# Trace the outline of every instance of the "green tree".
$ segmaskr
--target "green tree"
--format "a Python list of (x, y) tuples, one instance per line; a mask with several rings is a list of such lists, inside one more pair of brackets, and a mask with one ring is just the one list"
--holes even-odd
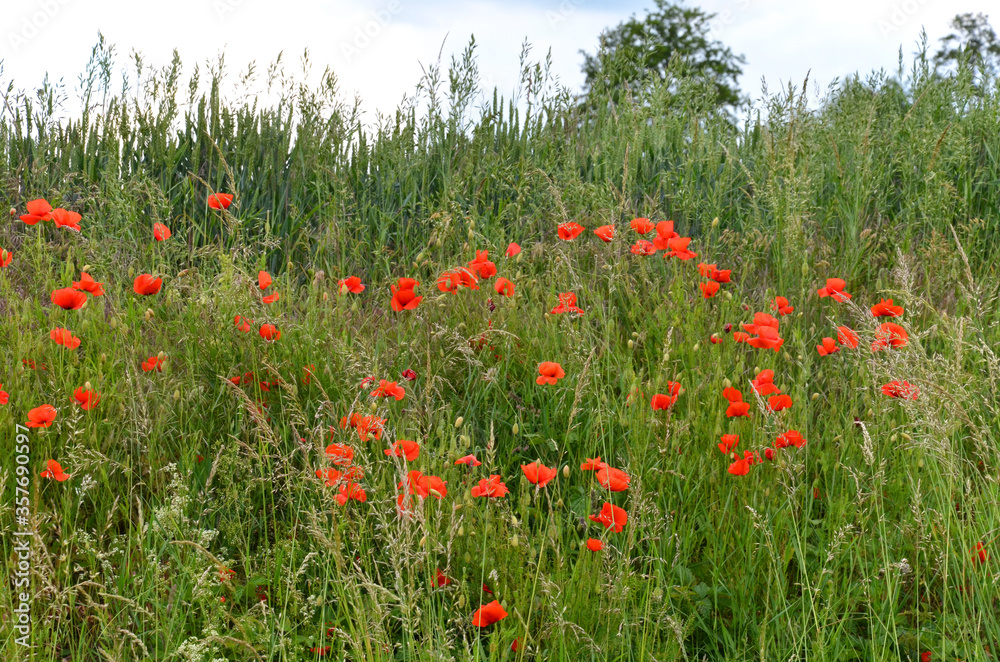
[(957, 15), (950, 24), (954, 32), (941, 39), (941, 47), (934, 57), (935, 66), (939, 69), (957, 69), (960, 64), (967, 62), (978, 76), (995, 76), (1000, 70), (1000, 40), (989, 22), (987, 15), (980, 13), (976, 14), (967, 13)]
[(743, 73), (740, 65), (745, 64), (745, 56), (733, 54), (730, 48), (708, 36), (714, 15), (695, 8), (682, 7), (667, 0), (656, 0), (656, 9), (640, 20), (635, 16), (602, 33), (596, 55), (581, 51), (585, 58), (583, 69), (586, 76), (586, 92), (610, 93), (615, 100), (626, 87), (634, 93), (649, 83), (666, 80), (672, 68), (678, 65), (688, 75), (703, 79), (714, 88), (718, 105), (734, 107), (742, 101), (736, 78)]

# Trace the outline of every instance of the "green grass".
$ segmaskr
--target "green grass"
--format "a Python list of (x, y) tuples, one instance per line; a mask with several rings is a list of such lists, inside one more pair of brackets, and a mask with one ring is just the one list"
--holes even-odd
[[(53, 427), (30, 433), (35, 660), (313, 660), (310, 648), (331, 646), (324, 659), (911, 660), (995, 660), (1000, 642), (1000, 499), (996, 255), (1000, 172), (996, 85), (983, 98), (966, 78), (937, 79), (919, 56), (910, 74), (846, 81), (813, 111), (794, 90), (762, 102), (743, 131), (727, 123), (695, 81), (677, 80), (612, 108), (598, 99), (581, 106), (549, 85), (544, 66), (524, 66), (529, 116), (499, 98), (476, 115), (471, 51), (447, 72), (452, 85), (422, 112), (407, 110), (372, 130), (327, 87), (311, 90), (281, 75), (282, 104), (268, 108), (224, 102), (225, 79), (217, 74), (187, 97), (177, 62), (119, 97), (112, 87), (111, 60), (101, 44), (90, 69), (89, 113), (57, 124), (59, 91), (10, 95), (0, 128), (4, 200), (20, 214), (36, 196), (84, 214), (81, 234), (12, 220), (0, 223), (0, 245), (15, 257), (0, 273), (0, 380), (11, 401), (0, 409), (4, 440), (43, 402), (60, 410)], [(674, 220), (700, 257), (689, 262), (631, 255), (633, 216)], [(728, 380), (750, 398), (749, 380), (767, 367), (795, 403), (788, 411), (727, 420), (722, 390)], [(368, 500), (339, 506), (314, 471), (331, 466), (323, 451), (330, 441), (353, 444)], [(477, 291), (437, 292), (437, 276), (474, 258), (476, 249), (489, 249), (501, 275), (517, 284), (513, 299), (496, 296), (490, 279)], [(747, 323), (777, 295), (787, 296), (796, 310), (782, 319), (779, 353), (736, 344), (723, 326)], [(722, 433), (739, 433), (741, 449), (761, 450), (790, 428), (809, 440), (736, 478), (716, 446)], [(884, 295), (905, 306), (908, 347), (871, 353), (876, 324), (867, 309)], [(447, 480), (447, 496), (427, 499), (411, 519), (396, 516), (396, 486), (409, 467)], [(105, 283), (106, 295), (73, 312), (49, 306), (49, 292), (77, 280), (82, 269)], [(4, 568), (13, 570), (15, 462), (8, 451), (2, 475)], [(629, 491), (610, 494), (578, 466), (595, 455), (631, 474)], [(402, 276), (418, 278), (424, 299), (416, 311), (392, 312), (388, 286)], [(363, 442), (338, 422), (354, 411), (387, 419), (383, 440)], [(708, 301), (699, 293), (698, 260), (733, 269), (733, 281)], [(820, 358), (814, 346), (845, 324), (862, 334), (860, 348)], [(405, 399), (374, 402), (357, 384), (370, 375), (404, 383)], [(628, 510), (628, 524), (616, 534), (589, 520), (607, 500)], [(502, 475), (511, 493), (501, 500), (472, 499), (469, 488), (489, 474)], [(519, 466), (537, 459), (561, 473), (540, 492), (523, 480)], [(406, 468), (381, 452), (395, 438), (420, 441), (421, 456)], [(510, 615), (487, 629), (472, 627), (474, 609), (497, 598)], [(847, 279), (851, 304), (817, 298), (816, 289), (834, 275)], [(652, 412), (648, 401), (672, 380), (685, 388), (670, 412)], [(879, 386), (903, 378), (921, 388), (916, 402), (889, 399)], [(165, 278), (160, 294), (139, 298), (130, 281), (144, 271)], [(552, 387), (534, 382), (540, 361), (561, 362), (567, 376)], [(92, 412), (75, 406), (72, 391), (88, 381), (103, 398)], [(576, 292), (583, 317), (547, 314), (566, 291)], [(255, 274), (270, 269), (280, 301), (263, 305)], [(47, 337), (55, 326), (72, 329), (82, 346), (68, 351)], [(572, 243), (557, 240), (555, 226), (569, 219), (589, 229)], [(338, 295), (337, 279), (358, 274), (368, 288), (360, 295)], [(0, 636), (2, 659), (29, 659), (5, 628)], [(237, 194), (226, 214), (204, 204), (213, 189)], [(73, 476), (61, 484), (38, 476), (51, 457)], [(281, 329), (281, 339), (266, 344), (255, 331), (266, 320)], [(164, 372), (142, 372), (141, 361), (163, 352)], [(590, 231), (612, 222), (616, 240), (604, 245)], [(152, 240), (155, 220), (175, 232), (167, 243)], [(472, 470), (453, 462), (471, 451), (484, 463)], [(233, 327), (235, 314), (256, 321), (248, 335)], [(502, 257), (510, 240), (525, 248), (517, 259)], [(601, 553), (582, 547), (589, 536), (605, 540)], [(988, 562), (973, 562), (977, 542), (986, 544)], [(227, 379), (249, 372), (254, 382), (235, 386)], [(424, 92), (446, 73), (431, 68)], [(453, 581), (434, 587), (438, 567)], [(16, 606), (7, 590), (0, 610)]]

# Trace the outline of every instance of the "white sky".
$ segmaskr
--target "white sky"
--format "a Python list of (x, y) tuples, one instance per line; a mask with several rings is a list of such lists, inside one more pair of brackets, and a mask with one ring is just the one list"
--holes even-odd
[[(133, 49), (141, 51), (149, 63), (168, 65), (173, 47), (178, 49), (188, 75), (194, 62), (214, 61), (223, 49), (232, 78), (252, 60), (261, 72), (283, 50), (289, 74), (296, 70), (304, 48), (308, 47), (317, 72), (328, 64), (338, 76), (345, 99), (360, 95), (369, 120), (375, 111), (391, 111), (406, 93), (411, 95), (421, 76), (421, 65), (434, 61), (445, 37), (443, 63), (462, 51), (472, 33), (476, 36), (482, 82), (509, 95), (518, 77), (518, 56), (525, 37), (533, 46), (533, 57), (540, 60), (551, 47), (554, 71), (562, 82), (577, 90), (582, 82), (580, 49), (594, 51), (600, 31), (654, 5), (652, 0), (475, 0), (464, 2), (434, 0), (4, 0), (0, 26), (1, 83), (23, 89), (38, 86), (47, 71), (53, 79), (64, 78), (71, 94), (100, 31), (116, 48), (123, 67)], [(894, 73), (901, 44), (908, 67), (922, 26), (926, 28), (933, 48), (957, 12), (985, 12), (1000, 29), (1000, 0), (702, 0), (688, 3), (718, 14), (712, 35), (748, 58), (739, 86), (753, 98), (759, 98), (763, 76), (772, 92), (789, 80), (798, 86), (811, 69), (810, 93), (826, 87), (835, 77), (882, 68)]]

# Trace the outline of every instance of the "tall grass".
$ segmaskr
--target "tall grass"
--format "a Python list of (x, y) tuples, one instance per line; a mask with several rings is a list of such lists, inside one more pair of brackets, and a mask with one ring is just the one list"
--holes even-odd
[[(56, 457), (73, 477), (62, 484), (33, 476), (35, 650), (37, 660), (309, 660), (319, 657), (356, 660), (519, 659), (722, 659), (913, 660), (930, 650), (936, 659), (995, 660), (1000, 645), (997, 301), (998, 151), (996, 84), (977, 89), (966, 75), (939, 79), (921, 53), (908, 71), (843, 81), (812, 111), (796, 88), (762, 99), (741, 129), (716, 112), (702, 84), (680, 77), (614, 105), (599, 97), (580, 101), (552, 84), (545, 65), (522, 58), (524, 104), (498, 97), (479, 109), (473, 45), (447, 67), (430, 67), (414, 101), (371, 129), (338, 95), (332, 74), (310, 89), (276, 66), (267, 72), (277, 102), (227, 101), (224, 71), (193, 72), (185, 86), (179, 58), (161, 70), (136, 61), (138, 86), (116, 91), (112, 51), (101, 43), (84, 77), (80, 112), (62, 120), (67, 95), (55, 87), (7, 95), (0, 130), (4, 200), (23, 214), (25, 201), (40, 196), (84, 214), (82, 235), (4, 221), (0, 242), (17, 260), (0, 273), (0, 383), (12, 396), (0, 419), (6, 431), (43, 401), (60, 408), (54, 427), (32, 434), (33, 463)], [(712, 300), (701, 299), (694, 264), (633, 256), (628, 221), (635, 216), (674, 220), (703, 260), (733, 269), (734, 281)], [(340, 507), (315, 474), (329, 442), (354, 443), (369, 501)], [(443, 295), (433, 285), (440, 272), (472, 258), (485, 248), (518, 290), (510, 300), (483, 289)], [(721, 391), (727, 380), (749, 394), (749, 379), (767, 367), (796, 404), (778, 415), (757, 407), (749, 420), (727, 420)], [(797, 311), (782, 320), (783, 351), (760, 351), (732, 342), (723, 325), (748, 321), (776, 295), (789, 297)], [(740, 449), (763, 449), (790, 428), (809, 441), (736, 478), (715, 446), (727, 431), (741, 434)], [(870, 353), (876, 323), (866, 309), (884, 295), (904, 304), (911, 345), (896, 352)], [(447, 480), (446, 498), (428, 498), (412, 518), (396, 516), (396, 485), (412, 467)], [(78, 278), (82, 269), (109, 283), (81, 312), (46, 307), (50, 291)], [(586, 519), (608, 500), (628, 509), (629, 523), (596, 554), (582, 546), (602, 528)], [(407, 368), (418, 373), (403, 401), (375, 404), (358, 384), (370, 374), (395, 380)], [(610, 494), (578, 466), (596, 455), (633, 476), (627, 493)], [(352, 412), (373, 412), (388, 420), (383, 442), (362, 443), (338, 421)], [(415, 312), (392, 313), (387, 286), (399, 276), (416, 277), (425, 300)], [(570, 244), (555, 239), (555, 227), (565, 220), (617, 226), (618, 237), (606, 246), (588, 232)], [(862, 334), (861, 348), (820, 358), (814, 346), (845, 324)], [(232, 327), (235, 314), (278, 324), (283, 336), (272, 345)], [(502, 500), (472, 499), (468, 488), (490, 473), (502, 474), (512, 493)], [(543, 491), (526, 484), (517, 467), (537, 459), (561, 472)], [(496, 597), (511, 615), (482, 632), (470, 624), (473, 610)], [(384, 456), (385, 441), (419, 440), (422, 455), (408, 467)], [(12, 465), (5, 461), (2, 482), (5, 559), (11, 556)], [(128, 284), (140, 271), (164, 275), (164, 292), (140, 301)], [(832, 275), (848, 279), (852, 304), (817, 298), (815, 290)], [(653, 412), (648, 400), (676, 380), (685, 388), (671, 412)], [(922, 389), (917, 401), (889, 400), (878, 387), (904, 378)], [(554, 387), (534, 384), (538, 362), (560, 361), (568, 376)], [(282, 299), (265, 307), (252, 274), (271, 270)], [(86, 413), (72, 404), (72, 389), (89, 381), (103, 400)], [(587, 312), (578, 319), (548, 313), (567, 290)], [(71, 352), (46, 338), (53, 326), (71, 328), (84, 342)], [(212, 190), (236, 193), (234, 206), (220, 214), (204, 204)], [(338, 294), (337, 278), (360, 275), (368, 288), (358, 297)], [(168, 223), (176, 236), (161, 244), (151, 238), (152, 222)], [(29, 659), (9, 636), (0, 640), (4, 659)], [(140, 362), (163, 352), (164, 372), (142, 372)], [(484, 463), (473, 471), (453, 461), (471, 451)], [(525, 247), (517, 259), (501, 258), (509, 240)], [(975, 543), (986, 543), (988, 563), (974, 560)], [(228, 378), (249, 372), (255, 378), (236, 387)], [(435, 587), (438, 568), (453, 582)]]

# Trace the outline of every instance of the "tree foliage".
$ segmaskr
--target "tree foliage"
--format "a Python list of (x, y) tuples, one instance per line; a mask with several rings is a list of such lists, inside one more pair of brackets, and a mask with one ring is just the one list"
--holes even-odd
[(956, 16), (950, 24), (954, 32), (941, 39), (941, 47), (934, 57), (935, 64), (939, 69), (957, 67), (966, 61), (978, 75), (995, 76), (1000, 70), (1000, 40), (989, 22), (987, 14), (964, 13)]
[(705, 80), (713, 87), (718, 106), (736, 106), (742, 101), (737, 81), (746, 59), (741, 55), (734, 55), (730, 48), (710, 37), (711, 22), (715, 15), (696, 8), (683, 7), (664, 0), (656, 0), (656, 9), (640, 20), (635, 16), (602, 33), (596, 55), (581, 51), (585, 58), (583, 66), (587, 91), (620, 93), (626, 88), (635, 92), (657, 79), (662, 82), (668, 78), (672, 66), (678, 66), (688, 75)]

